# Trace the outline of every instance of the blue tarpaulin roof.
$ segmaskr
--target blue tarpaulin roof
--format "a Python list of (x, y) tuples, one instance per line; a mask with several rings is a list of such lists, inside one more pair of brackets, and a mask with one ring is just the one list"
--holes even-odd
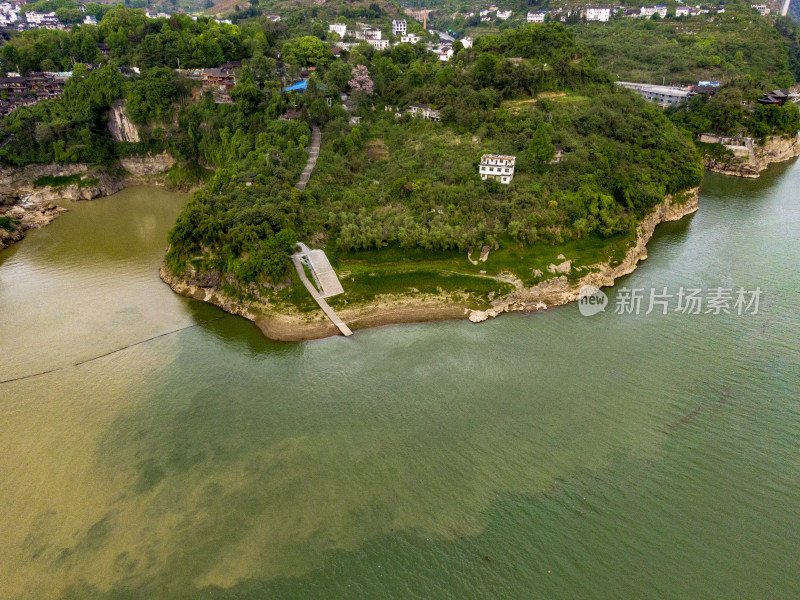
[(284, 91), (292, 91), (301, 92), (307, 89), (308, 79), (296, 83), (284, 89)]

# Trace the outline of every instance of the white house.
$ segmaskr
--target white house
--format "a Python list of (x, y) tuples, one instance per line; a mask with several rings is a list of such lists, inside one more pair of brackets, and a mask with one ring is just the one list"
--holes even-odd
[(346, 24), (342, 23), (334, 23), (329, 25), (329, 30), (338, 34), (340, 38), (344, 38), (346, 34), (347, 30)]
[(47, 22), (53, 19), (56, 19), (56, 15), (55, 12), (42, 12), (30, 11), (25, 13), (25, 16), (28, 23), (35, 24), (39, 25)]
[(771, 9), (767, 6), (762, 4), (753, 4), (752, 3), (751, 8), (757, 10), (760, 14), (761, 16), (765, 16), (769, 14)]
[(370, 27), (366, 26), (362, 26), (360, 30), (352, 31), (348, 32), (348, 35), (352, 35), (354, 37), (359, 40), (363, 40), (367, 41), (374, 40), (380, 40), (382, 37), (382, 33), (380, 29)]
[(438, 59), (444, 62), (448, 62), (453, 55), (454, 55), (454, 51), (451, 45), (447, 44), (439, 44), (427, 43), (426, 46), (427, 50), (437, 55)]
[(433, 109), (428, 105), (421, 105), (413, 104), (405, 111), (410, 115), (417, 118), (421, 118), (427, 120), (440, 121), (440, 114), (438, 110)]
[(512, 13), (512, 10), (497, 10), (496, 14), (497, 18), (504, 20), (506, 20), (511, 17)]
[(403, 34), (400, 39), (401, 43), (407, 43), (414, 44), (418, 43), (421, 39), (421, 37), (415, 34), (411, 33)]
[(377, 39), (369, 39), (365, 40), (377, 50), (384, 50), (389, 48), (390, 44), (389, 40)]
[(482, 180), (493, 179), (503, 184), (509, 184), (513, 178), (515, 169), (515, 156), (487, 154), (482, 155), (479, 167), (479, 173)]
[(676, 17), (680, 17), (687, 16), (691, 15), (691, 8), (687, 6), (678, 6), (676, 9)]
[(83, 23), (89, 25), (94, 25), (96, 26), (98, 24), (97, 20), (94, 16), (88, 15), (86, 15), (83, 20)]
[(527, 14), (527, 23), (544, 23), (546, 15), (547, 15), (547, 11), (538, 11), (534, 12), (530, 11)]
[(663, 5), (658, 5), (651, 7), (642, 7), (640, 10), (640, 15), (646, 18), (650, 18), (656, 14), (658, 14), (660, 18), (665, 18), (667, 14), (667, 7)]
[(586, 12), (586, 21), (593, 21), (608, 22), (610, 18), (611, 14), (611, 7), (587, 7)]
[(13, 4), (9, 2), (4, 2), (0, 4), (0, 26), (7, 26), (19, 20), (19, 7), (17, 4)]
[(465, 37), (460, 40), (464, 48), (471, 48), (473, 44), (473, 41), (471, 37)]
[(395, 36), (401, 36), (407, 34), (407, 25), (406, 20), (402, 19), (403, 20), (392, 20), (392, 34)]

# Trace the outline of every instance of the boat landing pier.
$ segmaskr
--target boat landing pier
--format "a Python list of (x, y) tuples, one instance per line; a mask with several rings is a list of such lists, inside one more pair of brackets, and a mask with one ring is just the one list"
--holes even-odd
[[(352, 331), (348, 327), (328, 304), (324, 299), (343, 293), (343, 288), (324, 251), (319, 249), (311, 250), (305, 244), (298, 242), (300, 250), (291, 257), (301, 280), (328, 318), (336, 325), (343, 335), (348, 336), (352, 335)], [(308, 267), (314, 280), (314, 285), (306, 276), (304, 265)]]

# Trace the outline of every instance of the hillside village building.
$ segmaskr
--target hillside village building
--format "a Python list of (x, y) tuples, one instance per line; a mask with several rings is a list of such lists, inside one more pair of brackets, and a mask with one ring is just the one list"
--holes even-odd
[(351, 36), (358, 40), (370, 41), (371, 40), (380, 40), (382, 37), (382, 33), (380, 29), (374, 28), (367, 26), (362, 26), (361, 30), (349, 31), (346, 34)]
[(656, 14), (658, 14), (660, 18), (665, 18), (667, 14), (667, 6), (663, 5), (657, 5), (652, 7), (641, 7), (640, 12), (641, 16), (648, 18), (652, 18)]
[(612, 9), (609, 7), (588, 7), (586, 10), (586, 20), (591, 21), (608, 22), (610, 18)]
[(431, 108), (429, 105), (421, 105), (413, 104), (405, 111), (413, 117), (439, 122), (441, 120), (439, 111)]
[(395, 36), (401, 36), (407, 34), (407, 24), (406, 20), (402, 19), (403, 20), (392, 20), (392, 34)]
[(421, 37), (415, 34), (411, 33), (406, 34), (401, 36), (401, 43), (407, 43), (414, 44), (418, 43), (421, 39)]
[(647, 100), (661, 105), (662, 107), (675, 106), (689, 99), (693, 93), (691, 88), (684, 88), (672, 86), (655, 85), (631, 82), (617, 81), (616, 84), (634, 91)]
[(344, 38), (347, 32), (347, 28), (346, 24), (342, 23), (334, 23), (329, 25), (329, 30), (338, 34), (340, 38)]
[(384, 50), (390, 47), (390, 40), (376, 39), (368, 39), (367, 42), (371, 45), (377, 50)]
[(759, 12), (761, 16), (767, 16), (770, 12), (770, 8), (767, 6), (763, 4), (752, 4), (751, 7)]
[(512, 180), (514, 176), (516, 156), (503, 155), (483, 154), (479, 166), (479, 173), (482, 180), (493, 179), (503, 184), (509, 184)]
[(497, 10), (496, 14), (497, 18), (498, 18), (502, 20), (506, 20), (511, 17), (513, 11), (509, 10)]
[(17, 4), (13, 4), (9, 2), (0, 3), (0, 26), (7, 27), (13, 23), (17, 22), (19, 19), (19, 7)]
[(68, 28), (56, 17), (55, 12), (44, 12), (29, 11), (23, 15), (25, 21), (19, 24), (19, 29), (30, 29), (43, 28), (57, 30), (63, 30)]
[(530, 12), (527, 13), (527, 23), (544, 23), (548, 11), (542, 11)]
[(0, 78), (0, 92), (4, 97), (0, 102), (0, 116), (6, 116), (18, 107), (34, 104), (40, 101), (58, 97), (63, 93), (61, 83), (69, 77), (72, 73), (32, 73), (27, 77), (16, 76), (12, 77)]

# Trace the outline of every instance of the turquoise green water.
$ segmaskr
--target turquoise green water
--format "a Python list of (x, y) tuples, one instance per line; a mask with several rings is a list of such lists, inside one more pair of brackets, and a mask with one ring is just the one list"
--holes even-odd
[[(800, 273), (800, 163), (775, 167), (756, 182), (707, 175), (698, 214), (660, 227), (649, 247), (650, 259), (608, 293), (613, 308), (619, 288), (740, 287), (763, 290), (756, 315), (580, 315), (576, 305), (529, 316), (507, 315), (486, 323), (453, 322), (380, 328), (304, 344), (270, 343), (248, 322), (173, 294), (157, 277), (165, 236), (184, 199), (158, 190), (135, 188), (106, 199), (71, 205), (72, 211), (0, 256), (0, 380), (56, 369), (41, 376), (0, 385), (0, 598), (797, 598), (800, 594)], [(91, 361), (86, 360), (178, 328), (176, 332)]]

